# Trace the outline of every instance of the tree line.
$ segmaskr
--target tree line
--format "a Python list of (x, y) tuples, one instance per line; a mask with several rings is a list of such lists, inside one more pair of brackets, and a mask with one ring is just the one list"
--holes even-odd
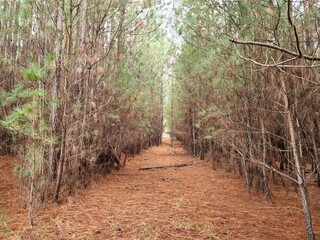
[[(309, 240), (314, 238), (307, 188), (315, 180), (320, 187), (319, 154), (319, 81), (319, 1), (284, 1), (280, 0), (250, 1), (204, 1), (198, 2), (185, 0), (177, 13), (178, 17), (177, 28), (184, 40), (180, 53), (177, 57), (174, 72), (175, 80), (173, 84), (171, 98), (172, 115), (171, 130), (184, 144), (194, 156), (199, 156), (202, 160), (206, 154), (211, 159), (214, 169), (219, 163), (224, 165), (228, 170), (237, 172), (243, 177), (246, 188), (250, 191), (264, 192), (266, 199), (271, 200), (270, 182), (279, 181), (287, 190), (293, 182), (300, 194)], [(225, 156), (222, 163), (221, 155)]]
[(19, 0), (17, 1), (0, 1), (1, 14), (0, 19), (1, 30), (0, 35), (0, 99), (1, 103), (0, 116), (0, 149), (2, 153), (11, 153), (19, 156), (20, 160), (15, 168), (20, 180), (22, 192), (29, 206), (30, 224), (33, 225), (33, 206), (37, 203), (51, 199), (58, 204), (60, 191), (70, 195), (76, 188), (85, 187), (91, 179), (99, 173), (107, 173), (115, 164), (119, 167), (125, 159), (124, 155), (133, 155), (150, 146), (160, 144), (163, 130), (163, 75), (168, 65), (167, 56), (171, 48), (156, 20), (156, 12), (150, 1), (133, 1), (71, 0), (57, 1)]

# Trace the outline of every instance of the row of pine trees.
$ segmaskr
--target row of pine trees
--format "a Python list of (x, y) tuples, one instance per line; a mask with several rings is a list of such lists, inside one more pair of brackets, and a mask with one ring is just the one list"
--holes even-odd
[[(171, 103), (174, 109), (173, 114), (172, 128), (177, 137), (182, 140), (193, 155), (204, 159), (205, 153), (210, 158), (214, 167), (222, 163), (228, 170), (237, 172), (243, 177), (246, 188), (250, 191), (264, 192), (266, 199), (271, 200), (270, 183), (277, 181), (288, 189), (293, 183), (299, 190), (305, 215), (309, 239), (314, 239), (307, 191), (310, 185), (320, 185), (319, 156), (320, 143), (319, 98), (319, 28), (319, 1), (284, 1), (280, 0), (248, 1), (204, 1), (198, 2), (185, 0), (177, 13), (181, 20), (176, 24), (184, 41), (174, 69), (176, 79), (173, 85)], [(221, 163), (221, 154), (226, 157)]]
[(0, 99), (1, 103), (0, 116), (0, 149), (3, 154), (10, 153), (20, 156), (20, 160), (14, 169), (20, 178), (23, 193), (30, 206), (30, 225), (33, 221), (32, 205), (52, 198), (58, 204), (60, 191), (70, 195), (76, 188), (84, 187), (98, 173), (104, 173), (112, 169), (115, 164), (119, 167), (126, 155), (134, 155), (142, 149), (160, 143), (163, 130), (163, 95), (164, 87), (162, 79), (168, 64), (169, 45), (157, 23), (155, 9), (149, 1), (138, 1), (72, 0), (58, 1), (19, 0), (15, 1), (0, 1), (1, 14), (0, 19), (1, 30), (0, 35)]

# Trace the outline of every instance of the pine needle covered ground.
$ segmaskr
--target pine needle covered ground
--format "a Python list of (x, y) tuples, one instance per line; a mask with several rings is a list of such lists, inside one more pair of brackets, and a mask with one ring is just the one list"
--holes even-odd
[[(73, 196), (63, 198), (61, 204), (57, 207), (50, 203), (37, 207), (35, 213), (35, 225), (32, 229), (28, 227), (27, 212), (20, 200), (18, 181), (12, 171), (14, 159), (6, 157), (0, 157), (0, 239), (142, 239), (280, 239), (302, 240), (306, 238), (304, 219), (299, 197), (292, 189), (287, 195), (281, 187), (273, 187), (273, 203), (265, 202), (263, 194), (247, 193), (240, 179), (234, 173), (227, 173), (222, 170), (212, 170), (209, 163), (193, 158), (183, 149), (179, 143), (175, 143), (175, 148), (171, 147), (169, 139), (165, 139), (164, 143), (159, 147), (153, 147), (128, 162), (126, 167), (98, 180), (85, 189), (80, 190)], [(320, 222), (319, 205), (315, 196), (318, 190), (314, 189), (311, 193), (314, 221), (314, 226), (319, 226)], [(175, 168), (153, 169), (146, 171), (138, 171), (141, 166), (173, 165), (186, 162), (194, 164), (190, 166)], [(316, 235), (320, 238), (320, 233), (316, 227)]]

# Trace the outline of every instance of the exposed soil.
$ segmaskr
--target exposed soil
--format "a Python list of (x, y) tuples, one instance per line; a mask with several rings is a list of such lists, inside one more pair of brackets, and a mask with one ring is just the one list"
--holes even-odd
[[(28, 228), (27, 210), (22, 206), (19, 196), (18, 181), (12, 171), (14, 160), (8, 157), (0, 157), (0, 238), (7, 239), (181, 239), (285, 239), (296, 240), (307, 239), (306, 235), (304, 218), (298, 194), (292, 190), (287, 194), (281, 187), (273, 187), (273, 202), (265, 202), (263, 194), (247, 193), (239, 177), (232, 173), (227, 173), (223, 170), (212, 170), (209, 163), (192, 158), (177, 142), (174, 148), (169, 145), (169, 139), (165, 139), (164, 144), (159, 147), (151, 148), (127, 163), (126, 167), (98, 180), (85, 189), (78, 190), (75, 196), (65, 198), (58, 207), (48, 204), (36, 208), (35, 221), (36, 226)], [(311, 192), (313, 220), (317, 238), (320, 237), (319, 191), (315, 187)], [(176, 168), (153, 169), (145, 171), (139, 171), (140, 166), (168, 165), (193, 162), (192, 166), (188, 166)]]

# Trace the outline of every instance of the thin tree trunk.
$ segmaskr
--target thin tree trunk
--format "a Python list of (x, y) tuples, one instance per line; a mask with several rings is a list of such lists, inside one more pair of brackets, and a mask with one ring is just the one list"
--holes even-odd
[[(62, 32), (62, 15), (61, 9), (58, 5), (57, 16), (57, 24), (58, 40), (56, 43), (56, 52), (57, 56), (56, 61), (56, 69), (54, 81), (53, 83), (51, 96), (53, 101), (53, 105), (51, 111), (51, 137), (55, 138), (56, 136), (58, 125), (58, 109), (57, 105), (58, 97), (58, 91), (60, 83), (61, 77), (62, 50), (63, 33)], [(52, 181), (56, 176), (55, 177), (56, 171), (57, 149), (57, 143), (51, 142), (49, 148), (49, 179)]]
[(195, 126), (195, 117), (194, 110), (192, 110), (192, 148), (193, 156), (196, 156), (196, 141)]
[(315, 138), (314, 135), (312, 139), (313, 141), (314, 160), (314, 164), (312, 164), (316, 166), (312, 169), (312, 171), (316, 171), (317, 175), (317, 187), (320, 187), (320, 179), (319, 158), (317, 150), (317, 147)]
[[(242, 174), (244, 174), (245, 178), (246, 188), (249, 192), (250, 189), (249, 188), (249, 178), (247, 169), (246, 158), (245, 156), (248, 154), (246, 153), (242, 155), (241, 160), (242, 170)], [(247, 152), (247, 149), (244, 150)]]
[(66, 156), (65, 152), (66, 152), (65, 148), (66, 142), (66, 137), (67, 131), (66, 126), (66, 122), (67, 98), (67, 79), (64, 79), (64, 88), (63, 86), (64, 97), (63, 101), (64, 101), (62, 117), (61, 121), (62, 131), (61, 135), (62, 133), (60, 148), (60, 155), (59, 159), (60, 159), (58, 170), (54, 195), (53, 200), (56, 204), (58, 204), (59, 198), (59, 194), (61, 186), (61, 183), (64, 165), (65, 160)]
[[(34, 175), (35, 174), (31, 173), (32, 176), (31, 177), (29, 199), (29, 225), (32, 227), (34, 225), (33, 220), (33, 202), (34, 186)], [(32, 170), (33, 172), (33, 169)]]
[(263, 164), (262, 168), (263, 178), (264, 186), (265, 196), (267, 201), (271, 200), (271, 196), (268, 183), (268, 177), (266, 173), (266, 166), (265, 168), (266, 160), (266, 142), (265, 129), (264, 122), (262, 118), (260, 118), (260, 122), (262, 135), (263, 147), (263, 153), (262, 160)]
[(53, 202), (57, 204), (58, 204), (59, 200), (59, 194), (61, 187), (61, 183), (63, 171), (65, 156), (64, 152), (65, 152), (64, 145), (65, 147), (65, 136), (66, 134), (65, 129), (62, 134), (61, 144), (60, 157), (59, 165), (58, 169), (58, 173), (56, 181), (56, 185), (54, 195)]
[(283, 91), (283, 97), (285, 109), (285, 114), (289, 130), (290, 138), (290, 144), (291, 144), (294, 161), (297, 180), (298, 185), (301, 196), (302, 204), (306, 222), (306, 225), (308, 237), (309, 240), (314, 240), (315, 238), (312, 225), (312, 220), (309, 206), (308, 201), (307, 189), (305, 180), (303, 177), (303, 175), (300, 163), (297, 146), (296, 141), (296, 137), (295, 133), (293, 120), (291, 111), (289, 107), (289, 101), (286, 89), (285, 81), (283, 76), (281, 76), (280, 79), (281, 83), (281, 87)]

